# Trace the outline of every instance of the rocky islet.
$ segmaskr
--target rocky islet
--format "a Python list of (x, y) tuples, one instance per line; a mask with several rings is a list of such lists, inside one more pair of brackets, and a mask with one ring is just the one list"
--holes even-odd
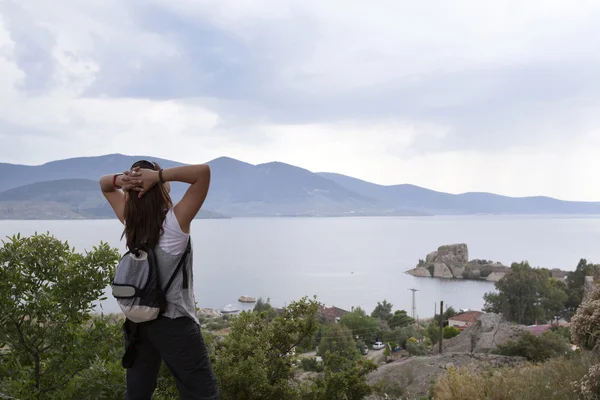
[(409, 274), (419, 277), (431, 277), (447, 279), (466, 279), (485, 280), (493, 282), (497, 282), (510, 272), (511, 268), (500, 263), (486, 260), (478, 259), (469, 260), (468, 253), (469, 255), (468, 246), (463, 243), (440, 246), (437, 250), (427, 254), (424, 260), (420, 260), (416, 267), (408, 271)]

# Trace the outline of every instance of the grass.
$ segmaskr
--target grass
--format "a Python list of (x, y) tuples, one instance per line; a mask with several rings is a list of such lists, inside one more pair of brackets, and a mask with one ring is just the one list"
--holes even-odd
[(442, 377), (438, 381), (433, 390), (433, 397), (437, 400), (503, 400), (516, 399), (539, 400), (575, 400), (580, 398), (573, 387), (573, 383), (581, 380), (588, 371), (594, 360), (591, 356), (579, 354), (568, 357), (555, 358), (541, 364), (529, 364), (525, 366), (513, 368), (506, 368), (475, 372), (464, 369), (457, 370), (451, 369)]

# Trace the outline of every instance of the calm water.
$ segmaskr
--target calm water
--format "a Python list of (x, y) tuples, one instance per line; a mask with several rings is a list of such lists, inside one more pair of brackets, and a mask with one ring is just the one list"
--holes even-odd
[[(361, 306), (370, 312), (376, 303), (384, 298), (393, 303), (395, 308), (403, 308), (410, 312), (412, 293), (407, 289), (416, 288), (417, 314), (421, 317), (430, 317), (440, 300), (457, 308), (481, 309), (484, 293), (494, 289), (493, 284), (481, 282), (416, 278), (404, 273), (441, 244), (463, 242), (469, 245), (470, 258), (484, 258), (509, 264), (514, 261), (528, 260), (532, 265), (573, 270), (580, 258), (600, 262), (600, 218), (468, 216), (464, 217), (333, 218), (196, 220), (193, 225), (196, 298), (201, 307), (220, 308), (228, 304), (236, 305), (239, 295), (270, 297), (272, 305), (280, 306), (306, 295), (317, 295), (320, 302), (348, 309), (353, 306)], [(49, 231), (61, 240), (66, 240), (79, 251), (90, 249), (102, 240), (124, 251), (124, 246), (120, 239), (121, 227), (117, 220), (97, 220), (93, 221), (0, 221), (0, 238), (19, 232), (23, 235)], [(117, 311), (116, 303), (110, 298), (103, 305), (105, 312)]]

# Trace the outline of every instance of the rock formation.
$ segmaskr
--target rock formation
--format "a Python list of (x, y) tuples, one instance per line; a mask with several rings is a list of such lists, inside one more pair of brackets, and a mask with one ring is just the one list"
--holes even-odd
[[(450, 367), (459, 368), (465, 368), (471, 371), (488, 370), (492, 368), (513, 367), (525, 365), (528, 361), (522, 357), (511, 357), (489, 354), (442, 353), (434, 356), (414, 357), (380, 366), (377, 370), (367, 376), (368, 384), (375, 385), (383, 380), (395, 383), (404, 389), (403, 398), (412, 399), (427, 398), (432, 381), (436, 381), (447, 372)], [(381, 397), (375, 393), (365, 399), (370, 400), (382, 400), (389, 397)]]
[[(491, 313), (481, 315), (477, 322), (463, 330), (459, 335), (451, 339), (443, 340), (443, 352), (474, 353), (489, 353), (499, 345), (518, 338), (525, 330), (525, 326), (507, 322), (502, 315)], [(438, 346), (434, 346), (433, 353), (437, 354), (439, 349)]]
[(435, 262), (434, 265), (434, 270), (433, 277), (442, 278), (452, 278), (454, 277), (451, 271), (445, 263), (439, 262)]
[(428, 254), (424, 260), (420, 260), (418, 265), (414, 269), (407, 271), (410, 274), (419, 277), (453, 278), (458, 279), (481, 279), (496, 282), (510, 272), (510, 268), (500, 263), (484, 260), (476, 259), (469, 261), (468, 256), (469, 252), (466, 244), (460, 243), (441, 246), (435, 251)]
[(215, 318), (220, 317), (222, 314), (218, 311), (214, 309), (208, 308), (199, 308), (197, 314), (202, 317)]
[(487, 276), (486, 280), (492, 282), (497, 282), (505, 276), (507, 274), (504, 272), (492, 272)]
[(426, 260), (424, 260), (428, 263), (432, 263), (434, 262), (436, 257), (437, 257), (438, 252), (437, 251), (433, 251), (435, 252), (430, 253), (426, 256)]
[(468, 248), (466, 244), (454, 244), (450, 245), (439, 246), (434, 262), (439, 262), (444, 263), (449, 266), (452, 265), (465, 265), (468, 261)]
[(432, 277), (432, 275), (430, 271), (426, 268), (422, 267), (418, 267), (414, 270), (412, 271), (412, 275), (419, 277)]

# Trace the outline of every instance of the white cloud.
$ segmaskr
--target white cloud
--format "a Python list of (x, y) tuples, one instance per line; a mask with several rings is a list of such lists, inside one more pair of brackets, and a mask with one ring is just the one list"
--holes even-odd
[[(174, 0), (82, 2), (67, 0), (56, 3), (37, 1), (4, 3), (0, 20), (0, 162), (39, 163), (53, 159), (115, 152), (145, 154), (195, 163), (226, 155), (257, 163), (278, 159), (313, 170), (338, 172), (381, 183), (412, 183), (448, 192), (489, 191), (512, 195), (545, 194), (567, 199), (600, 200), (600, 188), (592, 183), (600, 165), (595, 156), (600, 150), (599, 54), (591, 44), (600, 31), (596, 22), (600, 12), (600, 3), (593, 1), (566, 1), (522, 2), (508, 0), (491, 3), (472, 0), (411, 2), (390, 0), (374, 2), (265, 0), (261, 1)], [(35, 77), (49, 83), (38, 91), (24, 90), (37, 84)], [(36, 59), (37, 54), (50, 58), (52, 68)], [(169, 18), (168, 28), (153, 25)], [(153, 6), (151, 20), (142, 12)]]

